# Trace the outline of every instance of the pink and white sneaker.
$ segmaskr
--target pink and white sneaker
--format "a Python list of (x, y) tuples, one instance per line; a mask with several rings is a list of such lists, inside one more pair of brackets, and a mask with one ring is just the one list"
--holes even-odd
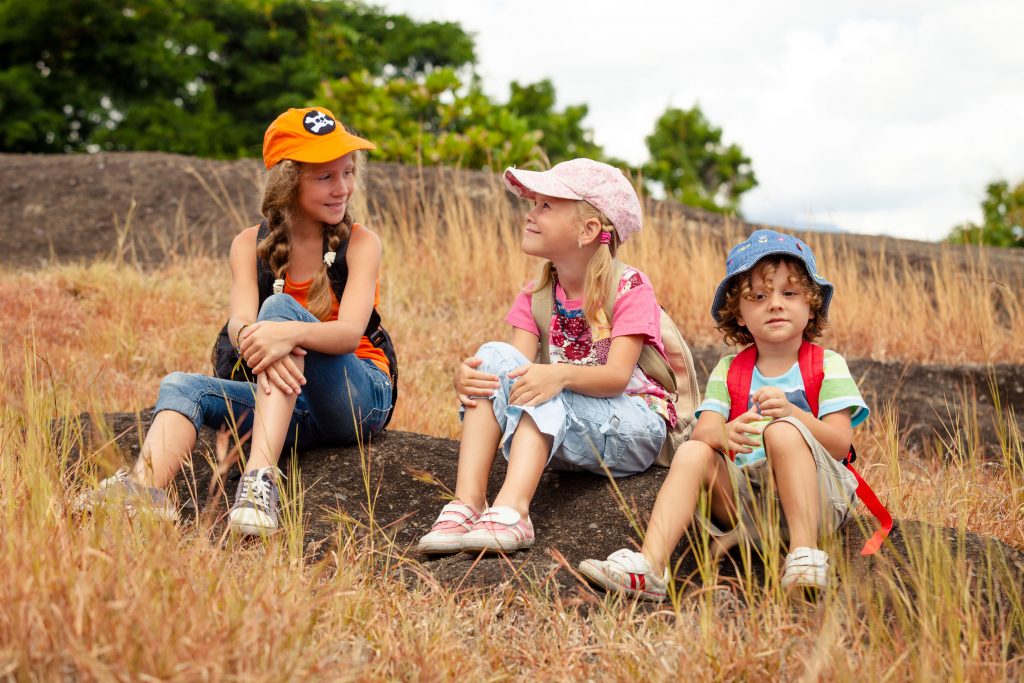
[(432, 554), (454, 553), (462, 550), (461, 539), (473, 526), (480, 517), (480, 513), (472, 507), (459, 501), (452, 501), (445, 505), (430, 531), (418, 541), (418, 550), (423, 553)]
[(610, 592), (616, 592), (630, 596), (659, 602), (664, 600), (667, 592), (668, 570), (660, 577), (655, 574), (647, 560), (641, 553), (628, 549), (621, 549), (611, 554), (606, 561), (590, 559), (582, 561), (578, 566), (580, 571), (588, 580)]
[(470, 531), (461, 537), (461, 549), (465, 551), (496, 551), (509, 552), (528, 548), (533, 545), (535, 538), (533, 524), (528, 517), (523, 519), (519, 512), (508, 506), (491, 507), (482, 514)]

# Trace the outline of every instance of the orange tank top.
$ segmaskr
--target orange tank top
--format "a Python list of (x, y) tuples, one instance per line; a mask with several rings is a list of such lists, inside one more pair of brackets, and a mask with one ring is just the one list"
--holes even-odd
[[(360, 340), (358, 347), (354, 352), (357, 358), (370, 360), (386, 374), (390, 374), (387, 357), (383, 351), (372, 344), (367, 336), (363, 336)], [(302, 282), (294, 282), (286, 273), (283, 292), (290, 295), (301, 305), (305, 308), (307, 303), (309, 289), (313, 279)], [(329, 320), (337, 320), (340, 303), (337, 298), (332, 287), (331, 292), (332, 305)], [(380, 290), (380, 282), (378, 277), (375, 289), (374, 308), (379, 310)], [(357, 224), (353, 224), (353, 231), (361, 226)]]

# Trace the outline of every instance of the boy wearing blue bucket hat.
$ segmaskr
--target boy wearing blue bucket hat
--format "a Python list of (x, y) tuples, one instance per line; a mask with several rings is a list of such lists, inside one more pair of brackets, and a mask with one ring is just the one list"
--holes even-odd
[[(755, 540), (777, 526), (790, 543), (780, 579), (783, 589), (828, 587), (828, 553), (818, 548), (819, 534), (833, 533), (845, 523), (858, 486), (858, 477), (844, 465), (851, 454), (852, 428), (866, 420), (869, 411), (842, 357), (811, 343), (824, 329), (834, 288), (818, 271), (812, 250), (798, 238), (768, 230), (759, 230), (730, 250), (726, 263), (726, 274), (716, 291), (711, 312), (728, 345), (748, 345), (739, 353), (723, 357), (711, 373), (696, 427), (689, 441), (677, 451), (668, 476), (658, 496), (640, 553), (622, 548), (603, 561), (586, 560), (578, 567), (585, 576), (606, 589), (654, 600), (665, 598), (671, 553), (695, 518), (714, 537), (713, 548), (721, 552), (742, 538)], [(698, 513), (698, 500), (702, 488), (709, 493), (708, 516)]]

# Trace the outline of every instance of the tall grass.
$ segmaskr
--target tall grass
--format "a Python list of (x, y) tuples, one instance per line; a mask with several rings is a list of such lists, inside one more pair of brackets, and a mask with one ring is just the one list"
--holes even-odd
[[(566, 597), (544, 579), (516, 579), (487, 591), (462, 591), (440, 585), (395, 545), (382, 524), (339, 516), (334, 551), (317, 562), (303, 557), (294, 540), (301, 535), (301, 488), (290, 480), (286, 534), (266, 541), (224, 543), (205, 518), (176, 526), (104, 512), (83, 520), (71, 518), (67, 504), (77, 485), (67, 466), (72, 448), (82, 446), (72, 415), (55, 409), (54, 385), (35, 383), (31, 356), (19, 404), (4, 404), (0, 418), (0, 526), (0, 674), (16, 678), (208, 680), (355, 679), (560, 679), (645, 680), (689, 679), (960, 680), (1018, 680), (1023, 671), (1024, 603), (998, 553), (956, 552), (957, 544), (929, 531), (906, 535), (907, 560), (890, 552), (870, 566), (836, 552), (839, 585), (817, 608), (799, 608), (781, 599), (774, 573), (765, 584), (749, 576), (730, 587), (694, 592), (696, 585), (678, 585), (673, 602), (656, 609), (581, 590)], [(892, 470), (898, 436), (884, 433), (896, 423), (884, 420), (872, 428), (864, 459), (878, 464), (871, 474), (898, 517), (998, 535), (1017, 547), (1024, 545), (1024, 520), (1012, 488), (1021, 480), (1021, 450), (1006, 451), (1004, 463), (975, 463), (966, 452), (944, 465), (935, 460), (913, 459)], [(371, 511), (383, 485), (364, 457), (366, 504)], [(49, 433), (54, 416), (73, 421), (56, 439)], [(710, 560), (701, 562), (701, 575), (710, 583), (718, 575)], [(1020, 427), (1012, 420), (1005, 425), (1013, 444), (1020, 444)]]
[[(385, 246), (381, 306), (384, 323), (397, 341), (402, 369), (402, 398), (392, 426), (434, 435), (455, 436), (458, 427), (450, 385), (453, 367), (486, 340), (508, 338), (510, 328), (502, 321), (516, 294), (537, 265), (519, 251), (523, 209), (508, 199), (499, 180), (447, 170), (428, 176), (416, 176), (364, 200), (360, 215), (374, 216), (369, 225), (380, 233)], [(207, 372), (210, 346), (226, 315), (230, 274), (224, 260), (209, 258), (210, 249), (182, 226), (185, 236), (165, 236), (169, 251), (160, 268), (145, 270), (132, 263), (129, 248), (118, 246), (116, 259), (87, 265), (70, 264), (39, 271), (0, 271), (5, 286), (0, 289), (0, 341), (13, 382), (19, 381), (21, 340), (31, 338), (57, 381), (68, 384), (71, 403), (96, 400), (102, 410), (132, 410), (153, 404), (159, 378), (174, 370)], [(1024, 363), (1024, 309), (1018, 295), (1022, 283), (995, 280), (981, 251), (945, 246), (937, 256), (916, 265), (880, 252), (869, 260), (829, 235), (807, 235), (823, 271), (837, 287), (824, 344), (850, 357), (913, 362), (981, 363)], [(655, 204), (644, 229), (619, 255), (651, 276), (660, 302), (669, 310), (692, 346), (716, 346), (721, 342), (708, 312), (714, 289), (724, 270), (724, 248), (741, 237), (740, 223), (712, 227)], [(233, 221), (241, 210), (225, 213)]]
[[(672, 604), (654, 609), (583, 590), (563, 596), (548, 579), (521, 578), (482, 592), (443, 587), (395, 545), (383, 518), (337, 517), (336, 550), (315, 561), (302, 554), (302, 484), (293, 470), (288, 481), (286, 533), (268, 541), (223, 543), (205, 515), (176, 527), (104, 513), (79, 521), (68, 510), (82, 470), (121, 456), (105, 438), (84, 439), (79, 413), (138, 409), (153, 402), (159, 377), (174, 369), (206, 371), (210, 343), (225, 314), (228, 277), (224, 262), (186, 254), (154, 271), (142, 271), (127, 258), (112, 262), (0, 273), (0, 392), (0, 677), (14, 679), (122, 680), (593, 679), (1019, 680), (1024, 670), (1024, 597), (995, 553), (965, 547), (927, 531), (905, 536), (907, 560), (839, 561), (839, 585), (818, 608), (800, 609), (782, 600), (773, 573), (765, 584), (748, 577), (730, 588), (679, 586)], [(402, 398), (393, 426), (444, 437), (457, 433), (449, 378), (454, 364), (484, 340), (508, 334), (501, 318), (532, 265), (518, 252), (518, 216), (496, 183), (473, 202), (461, 200), (457, 173), (439, 195), (422, 182), (369, 202), (386, 246), (382, 309), (402, 356)], [(954, 362), (1023, 361), (1021, 307), (1011, 290), (991, 282), (980, 255), (965, 272), (941, 254), (925, 271), (861, 263), (840, 244), (821, 238), (814, 242), (823, 271), (837, 284), (834, 324), (826, 343), (851, 356)], [(1018, 418), (997, 401), (1000, 460), (980, 460), (976, 398), (966, 393), (951, 410), (953, 421), (943, 449), (954, 457), (906, 456), (894, 408), (881, 406), (859, 443), (867, 474), (897, 518), (995, 536), (1017, 548), (1024, 547), (1024, 455)], [(663, 211), (622, 257), (644, 269), (692, 344), (717, 344), (707, 311), (714, 284), (722, 271), (722, 238)], [(371, 511), (386, 485), (363, 453), (365, 504)], [(706, 558), (699, 569), (710, 585), (718, 572)], [(72, 450), (85, 448), (80, 465), (69, 469)]]

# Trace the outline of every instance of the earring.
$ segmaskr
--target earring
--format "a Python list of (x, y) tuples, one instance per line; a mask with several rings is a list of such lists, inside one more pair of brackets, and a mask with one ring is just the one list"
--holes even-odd
[(583, 247), (582, 241), (580, 240), (578, 240), (578, 248), (582, 249)]

